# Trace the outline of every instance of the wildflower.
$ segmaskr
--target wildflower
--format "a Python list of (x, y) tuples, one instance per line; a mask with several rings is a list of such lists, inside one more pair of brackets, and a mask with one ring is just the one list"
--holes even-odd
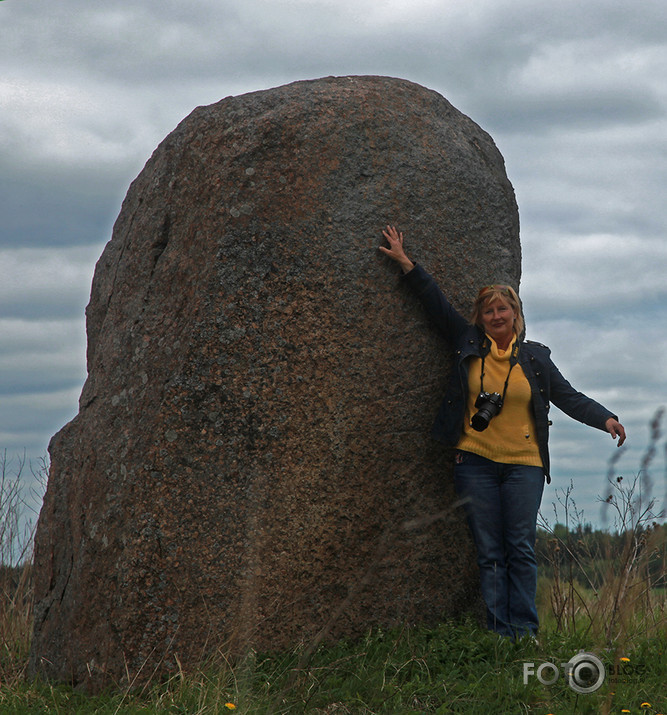
[(229, 709), (229, 710), (233, 710), (236, 709), (236, 705), (233, 703), (229, 702), (225, 704), (225, 707)]
[(651, 704), (647, 702), (643, 702), (640, 707), (643, 708), (651, 708)]
[(620, 660), (622, 662), (630, 662), (630, 659), (627, 657), (621, 657)]
[(622, 708), (621, 713), (629, 713), (632, 712), (628, 709), (623, 709)]

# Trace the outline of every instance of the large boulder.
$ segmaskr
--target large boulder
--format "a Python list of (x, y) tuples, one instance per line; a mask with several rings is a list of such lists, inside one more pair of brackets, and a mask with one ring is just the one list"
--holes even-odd
[(410, 253), (434, 273), (457, 307), (466, 311), (478, 286), (495, 280), (518, 284), (520, 265), (517, 206), (502, 158), (489, 135), (437, 93), (406, 81), (380, 77), (341, 77), (302, 82), (224, 100), (195, 110), (161, 143), (131, 187), (95, 273), (87, 314), (88, 372), (77, 417), (52, 438), (49, 483), (37, 529), (35, 555), (35, 619), (31, 671), (94, 688), (191, 667), (218, 649), (277, 649), (323, 637), (355, 636), (372, 626), (434, 621), (478, 607), (474, 552), (452, 488), (450, 451), (431, 441), (429, 429), (444, 389), (449, 363), (447, 346), (398, 279), (396, 267), (376, 249), (388, 221), (404, 229)]

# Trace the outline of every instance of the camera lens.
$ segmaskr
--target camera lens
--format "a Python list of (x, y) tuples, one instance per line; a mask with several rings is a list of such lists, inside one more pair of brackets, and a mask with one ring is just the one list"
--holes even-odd
[(481, 408), (476, 414), (472, 416), (471, 421), (471, 426), (477, 431), (481, 431), (485, 430), (488, 426), (490, 420), (493, 415), (489, 414), (488, 410)]

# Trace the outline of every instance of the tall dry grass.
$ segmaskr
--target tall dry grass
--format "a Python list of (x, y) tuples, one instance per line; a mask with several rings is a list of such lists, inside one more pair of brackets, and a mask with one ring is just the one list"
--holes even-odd
[(28, 657), (32, 627), (33, 606), (32, 573), (33, 540), (36, 517), (31, 502), (30, 488), (25, 486), (28, 481), (38, 484), (41, 489), (45, 486), (47, 469), (46, 460), (42, 460), (37, 468), (30, 467), (31, 479), (27, 479), (26, 471), (28, 467), (25, 456), (9, 457), (6, 450), (0, 455), (0, 679), (4, 685), (23, 679)]
[(573, 497), (573, 484), (557, 495), (558, 505), (554, 504), (556, 523), (553, 527), (543, 516), (539, 526), (549, 534), (547, 558), (551, 566), (551, 578), (541, 584), (543, 605), (548, 604), (549, 610), (542, 613), (558, 632), (583, 634), (593, 643), (609, 648), (625, 648), (635, 639), (667, 633), (667, 575), (666, 571), (667, 527), (663, 524), (665, 513), (656, 509), (655, 482), (651, 474), (654, 457), (657, 453), (661, 436), (661, 422), (665, 411), (661, 407), (652, 419), (649, 444), (641, 460), (639, 472), (629, 479), (617, 474), (618, 453), (610, 460), (604, 497), (600, 497), (605, 522), (613, 521), (613, 527), (604, 535), (587, 527)]

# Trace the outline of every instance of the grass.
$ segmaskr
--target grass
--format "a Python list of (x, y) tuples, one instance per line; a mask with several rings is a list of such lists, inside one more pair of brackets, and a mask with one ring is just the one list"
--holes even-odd
[[(546, 661), (561, 665), (582, 649), (588, 650), (590, 644), (582, 635), (545, 633), (538, 645), (527, 639), (516, 644), (492, 634), (470, 621), (446, 622), (434, 628), (406, 628), (385, 632), (376, 628), (356, 642), (318, 648), (306, 666), (302, 666), (300, 649), (281, 654), (248, 654), (246, 658), (231, 665), (223, 660), (210, 663), (196, 673), (184, 674), (139, 693), (113, 693), (92, 697), (73, 691), (68, 687), (21, 680), (0, 688), (0, 713), (216, 713), (233, 712), (226, 704), (233, 704), (237, 713), (490, 713), (591, 713), (620, 712), (623, 707), (635, 712), (663, 713), (667, 705), (661, 697), (667, 664), (667, 639), (664, 635), (641, 641), (621, 655), (611, 652), (597, 652), (608, 671), (614, 672), (596, 693), (580, 694), (569, 687), (563, 671), (554, 685), (544, 685), (533, 675), (524, 684), (524, 663), (532, 663), (535, 670)], [(651, 703), (651, 708), (641, 708), (642, 703)]]

